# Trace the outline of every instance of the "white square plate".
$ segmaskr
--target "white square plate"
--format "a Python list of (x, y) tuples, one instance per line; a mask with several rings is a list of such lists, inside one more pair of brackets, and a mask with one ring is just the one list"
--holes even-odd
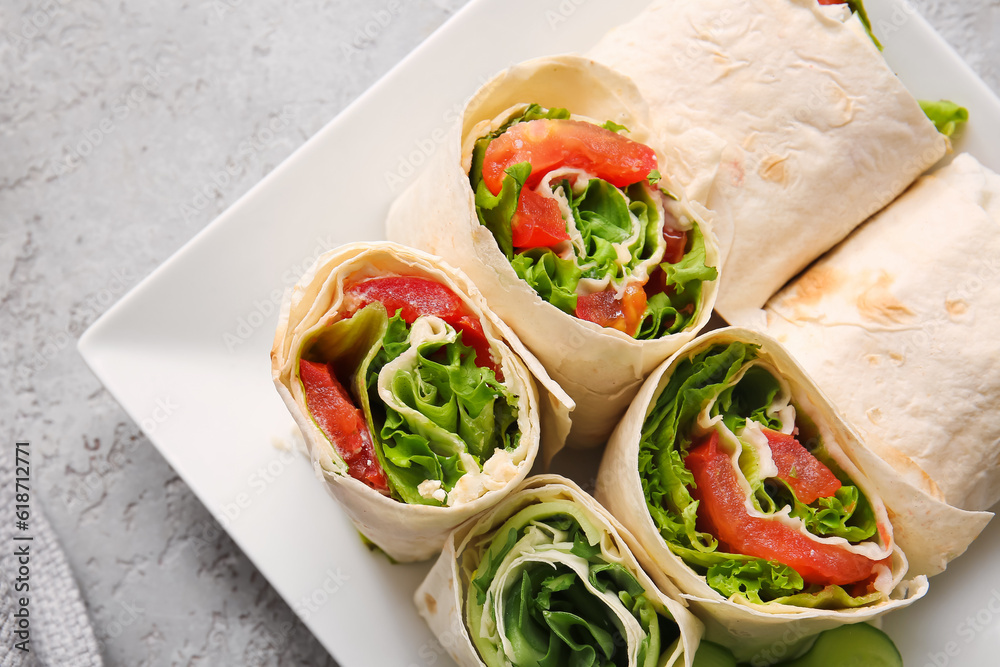
[[(98, 377), (272, 584), (343, 667), (367, 667), (377, 646), (378, 665), (445, 664), (450, 660), (414, 611), (410, 597), (429, 565), (394, 566), (365, 549), (351, 525), (317, 481), (305, 458), (274, 448), (275, 437), (288, 440), (292, 423), (270, 380), (269, 353), (281, 295), (322, 251), (346, 242), (381, 239), (387, 207), (434, 150), (465, 100), (487, 78), (510, 64), (536, 56), (587, 49), (609, 28), (634, 16), (648, 1), (592, 2), (581, 0), (474, 0), (399, 65), (111, 309), (80, 338), (79, 350)], [(910, 665), (991, 664), (1000, 653), (1000, 591), (1000, 561), (989, 556), (1000, 548), (1000, 525), (993, 524), (967, 554), (933, 583), (928, 599), (887, 619), (886, 626)], [(901, 0), (869, 0), (869, 11), (886, 46), (886, 57), (917, 97), (954, 99), (970, 109), (972, 121), (958, 146), (1000, 171), (1000, 102), (930, 27)]]

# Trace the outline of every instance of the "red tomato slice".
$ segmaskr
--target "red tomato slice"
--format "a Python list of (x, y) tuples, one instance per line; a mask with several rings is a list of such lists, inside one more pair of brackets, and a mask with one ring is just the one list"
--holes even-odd
[(681, 261), (685, 254), (688, 238), (687, 230), (676, 230), (664, 227), (663, 236), (666, 246), (662, 261), (666, 263), (675, 264)]
[(766, 429), (762, 429), (767, 438), (773, 459), (778, 468), (778, 477), (791, 487), (800, 501), (808, 505), (817, 499), (833, 496), (842, 485), (833, 472), (800, 444), (793, 436)]
[(555, 200), (545, 197), (530, 189), (523, 188), (520, 194), (517, 208), (511, 220), (513, 247), (521, 249), (540, 247), (549, 247), (570, 239), (559, 206)]
[(311, 415), (348, 465), (348, 471), (351, 476), (384, 495), (389, 495), (387, 479), (375, 455), (373, 442), (363, 414), (355, 405), (335, 375), (331, 365), (313, 362), (302, 359), (299, 365), (300, 376), (306, 393), (306, 404)]
[(845, 4), (847, 0), (818, 0), (820, 5), (828, 5), (841, 4)]
[(593, 322), (601, 326), (613, 328), (622, 331), (630, 336), (635, 336), (647, 305), (645, 292), (642, 286), (633, 284), (628, 286), (621, 300), (617, 299), (615, 290), (611, 289), (587, 295), (578, 296), (575, 314), (578, 318)]
[(514, 164), (531, 162), (532, 170), (525, 187), (534, 188), (548, 172), (561, 167), (572, 167), (586, 170), (618, 187), (623, 187), (645, 180), (651, 171), (657, 168), (657, 157), (651, 148), (597, 125), (584, 121), (543, 119), (515, 124), (491, 142), (486, 151), (483, 166), (483, 180), (493, 195), (500, 192), (505, 170)]
[(744, 493), (739, 484), (729, 456), (718, 448), (718, 433), (714, 432), (691, 449), (685, 459), (685, 465), (693, 474), (696, 487), (691, 489), (692, 496), (699, 501), (698, 514), (699, 529), (712, 533), (727, 551), (780, 562), (796, 570), (808, 584), (829, 585), (847, 585), (866, 580), (872, 576), (875, 561), (833, 545), (817, 542), (776, 520), (751, 516), (746, 510)]
[(499, 381), (502, 376), (490, 353), (490, 348), (481, 325), (477, 318), (468, 312), (460, 298), (448, 288), (432, 280), (410, 276), (386, 276), (368, 278), (345, 288), (345, 308), (349, 317), (369, 304), (376, 301), (382, 303), (391, 316), (398, 311), (405, 322), (411, 324), (421, 315), (433, 315), (439, 317), (462, 333), (462, 342), (476, 351), (476, 366), (493, 369)]

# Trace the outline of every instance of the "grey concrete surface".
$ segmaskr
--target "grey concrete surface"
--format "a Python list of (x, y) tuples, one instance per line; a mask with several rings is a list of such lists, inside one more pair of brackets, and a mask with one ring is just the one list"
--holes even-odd
[[(48, 0), (12, 0), (0, 6), (0, 437), (5, 444), (22, 437), (33, 441), (36, 492), (67, 551), (82, 588), (108, 665), (331, 665), (335, 664), (88, 370), (76, 352), (76, 339), (100, 314), (264, 176), (462, 6), (466, 0), (301, 0), (293, 1), (193, 0), (173, 3)], [(1000, 0), (916, 0), (915, 4), (995, 91), (1000, 89)], [(205, 182), (226, 166), (237, 174), (204, 197)], [(379, 11), (389, 11), (391, 20), (370, 29)], [(261, 133), (274, 118), (279, 132)]]

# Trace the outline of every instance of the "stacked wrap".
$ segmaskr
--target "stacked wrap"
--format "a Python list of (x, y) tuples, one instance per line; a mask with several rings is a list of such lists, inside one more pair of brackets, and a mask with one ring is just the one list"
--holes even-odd
[(714, 235), (701, 219), (700, 206), (687, 200), (671, 178), (672, 163), (664, 160), (651, 133), (645, 105), (636, 88), (627, 78), (589, 60), (570, 55), (535, 60), (507, 69), (481, 88), (465, 106), (461, 118), (422, 174), (394, 203), (387, 222), (388, 238), (438, 254), (463, 269), (484, 293), (489, 304), (514, 330), (577, 404), (570, 442), (582, 446), (602, 445), (648, 372), (696, 334), (710, 318), (718, 280), (701, 283), (691, 319), (682, 330), (651, 340), (638, 340), (620, 331), (581, 320), (542, 299), (515, 271), (488, 227), (477, 218), (477, 198), (469, 179), (476, 140), (493, 132), (534, 103), (546, 109), (565, 108), (576, 118), (590, 119), (598, 125), (608, 121), (627, 130), (627, 136), (656, 150), (662, 174), (658, 184), (677, 199), (665, 203), (669, 216), (699, 230), (704, 242), (704, 259), (709, 267), (718, 267), (719, 256)]
[[(557, 449), (568, 431), (569, 400), (512, 333), (486, 306), (478, 291), (462, 273), (431, 255), (388, 243), (351, 244), (322, 255), (293, 288), (282, 309), (271, 355), (274, 384), (305, 437), (316, 472), (362, 534), (397, 561), (425, 560), (439, 551), (450, 529), (500, 500), (526, 476), (537, 454), (543, 433)], [(392, 493), (376, 490), (382, 480), (372, 468), (372, 456), (359, 456), (355, 450), (358, 436), (352, 410), (339, 409), (326, 418), (321, 407), (337, 398), (333, 391), (310, 393), (299, 369), (334, 369), (332, 384), (338, 380), (368, 427)], [(359, 301), (357, 289), (399, 279), (429, 286), (422, 301), (406, 293), (404, 297), (425, 308), (453, 303), (455, 327), (440, 317), (420, 316), (408, 325), (403, 321), (411, 305), (398, 308)], [(422, 470), (437, 471), (438, 479), (413, 479)], [(485, 341), (475, 350), (477, 328)], [(493, 444), (486, 452), (487, 436)], [(355, 465), (365, 474), (354, 474)]]
[[(634, 20), (611, 31), (589, 54), (632, 77), (646, 96), (672, 168), (691, 193), (714, 185), (707, 206), (732, 216), (733, 234), (716, 308), (729, 322), (737, 322), (739, 311), (758, 308), (789, 279), (902, 192), (918, 176), (943, 156), (948, 144), (886, 64), (859, 21), (842, 5), (821, 6), (816, 0), (698, 0), (656, 0)], [(724, 248), (728, 243), (720, 223), (716, 225)]]
[[(912, 475), (912, 483), (933, 493), (935, 485), (949, 503), (971, 510), (986, 510), (1000, 499), (1000, 427), (994, 415), (1000, 389), (1000, 340), (995, 321), (1000, 310), (1000, 177), (968, 155), (961, 155), (950, 165), (926, 177), (767, 303), (767, 330), (789, 348), (876, 452), (893, 463), (897, 450), (914, 460), (934, 481), (930, 486), (925, 475)], [(988, 517), (980, 514), (980, 529)]]
[(415, 605), (460, 667), (496, 667), (509, 664), (584, 665), (626, 664), (630, 667), (691, 665), (703, 627), (676, 597), (675, 588), (666, 588), (674, 597), (664, 594), (642, 570), (633, 553), (634, 540), (606, 510), (570, 480), (552, 474), (530, 478), (495, 507), (460, 527), (450, 536), (438, 561), (415, 594)]
[[(924, 531), (931, 515), (955, 510), (944, 505), (894, 506), (900, 476), (865, 448), (791, 357), (772, 340), (746, 329), (720, 329), (694, 340), (652, 374), (612, 436), (599, 471), (597, 497), (636, 537), (649, 559), (642, 564), (661, 586), (675, 584), (707, 625), (707, 638), (733, 648), (738, 659), (763, 661), (793, 653), (804, 638), (838, 625), (868, 620), (911, 603), (927, 591), (926, 577), (905, 580), (910, 547), (918, 560), (931, 560), (950, 550), (945, 538)], [(740, 498), (738, 511), (770, 519), (745, 525), (715, 513), (708, 499), (712, 485), (691, 463), (715, 438), (727, 469), (740, 470), (741, 490), (717, 497)], [(787, 443), (793, 434), (838, 475), (837, 493), (817, 493), (818, 500), (808, 498), (795, 484), (819, 478), (799, 459), (778, 484), (782, 460), (772, 441)], [(814, 558), (854, 567), (862, 557), (869, 564), (856, 584), (843, 583), (810, 570)], [(728, 546), (727, 541), (754, 542), (759, 534), (794, 558), (784, 566), (774, 564), (778, 559)], [(853, 553), (849, 556), (815, 556), (818, 543)], [(802, 574), (798, 585), (787, 565)], [(778, 538), (764, 525), (779, 525)], [(730, 416), (745, 411), (743, 420)]]

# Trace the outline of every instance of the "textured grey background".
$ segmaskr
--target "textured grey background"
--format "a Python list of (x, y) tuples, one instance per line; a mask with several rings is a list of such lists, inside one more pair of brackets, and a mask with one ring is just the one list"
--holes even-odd
[[(293, 1), (193, 0), (178, 3), (7, 0), (0, 10), (0, 439), (28, 438), (33, 442), (37, 494), (67, 550), (110, 665), (329, 665), (333, 662), (84, 365), (74, 348), (79, 335), (108, 307), (263, 177), (461, 7), (466, 0)], [(914, 0), (920, 10), (994, 90), (1000, 90), (1000, 0)], [(212, 176), (226, 169), (234, 175), (224, 183)]]

